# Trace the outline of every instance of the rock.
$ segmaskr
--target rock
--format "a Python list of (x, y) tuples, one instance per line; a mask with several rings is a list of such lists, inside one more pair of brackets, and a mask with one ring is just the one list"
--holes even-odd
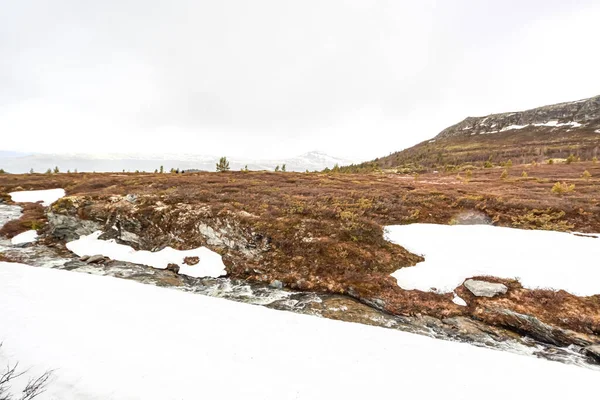
[(282, 289), (283, 287), (283, 283), (281, 281), (277, 280), (273, 280), (269, 285), (271, 288), (278, 289)]
[(490, 307), (485, 309), (485, 314), (489, 316), (493, 316), (496, 321), (496, 324), (532, 338), (539, 341), (561, 347), (568, 346), (573, 344), (582, 347), (584, 347), (592, 345), (588, 337), (570, 330), (552, 326), (541, 321), (534, 316), (518, 313), (512, 310), (500, 308)]
[(81, 257), (80, 258), (79, 260), (84, 262), (88, 260), (89, 260), (90, 256), (89, 255), (85, 255)]
[(71, 241), (79, 239), (81, 236), (88, 235), (98, 230), (102, 230), (103, 226), (95, 221), (83, 220), (76, 217), (50, 212), (47, 215), (48, 218), (49, 234), (58, 240)]
[(185, 257), (183, 263), (184, 261), (184, 264), (192, 266), (192, 265), (196, 265), (199, 263), (200, 259), (200, 258), (196, 256), (191, 256), (193, 257)]
[(176, 274), (178, 274), (180, 270), (180, 269), (179, 265), (173, 263), (169, 263), (165, 269), (173, 272)]
[(95, 255), (88, 257), (86, 261), (90, 264), (101, 264), (108, 260), (108, 258), (102, 255)]
[(589, 346), (584, 348), (584, 354), (585, 354), (596, 361), (596, 362), (600, 363), (600, 344), (596, 344), (596, 345)]
[(128, 194), (125, 196), (125, 200), (131, 203), (135, 203), (137, 200), (137, 196), (133, 194)]
[(474, 295), (480, 297), (488, 297), (490, 298), (500, 294), (504, 294), (508, 291), (508, 287), (504, 284), (494, 283), (484, 281), (469, 279), (464, 282), (464, 286)]

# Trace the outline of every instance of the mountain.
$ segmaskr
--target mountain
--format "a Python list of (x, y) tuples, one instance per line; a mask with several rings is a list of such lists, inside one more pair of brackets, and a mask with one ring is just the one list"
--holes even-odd
[(436, 136), (415, 146), (373, 161), (381, 168), (391, 168), (401, 166), (417, 166), (438, 168), (443, 166), (485, 162), (489, 160), (494, 163), (510, 160), (518, 163), (541, 162), (550, 158), (565, 158), (572, 154), (583, 159), (590, 159), (600, 155), (600, 95), (588, 99), (545, 106), (525, 111), (494, 114), (483, 117), (469, 117), (458, 123), (445, 129)]
[[(0, 167), (11, 173), (22, 173), (29, 172), (31, 168), (36, 172), (44, 172), (49, 168), (59, 167), (60, 171), (75, 170), (82, 172), (87, 172), (144, 171), (149, 172), (159, 169), (161, 165), (168, 171), (172, 168), (190, 170), (213, 171), (220, 157), (212, 156), (188, 154), (30, 154), (0, 153)], [(327, 167), (331, 168), (336, 164), (340, 165), (349, 164), (350, 160), (333, 157), (317, 151), (313, 151), (299, 156), (287, 159), (263, 160), (229, 158), (231, 170), (238, 170), (247, 166), (251, 170), (274, 170), (277, 165), (286, 165), (286, 170), (299, 172), (321, 170)]]

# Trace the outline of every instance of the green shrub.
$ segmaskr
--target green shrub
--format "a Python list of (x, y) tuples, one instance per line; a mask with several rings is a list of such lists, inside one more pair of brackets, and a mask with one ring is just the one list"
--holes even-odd
[(582, 178), (586, 180), (588, 180), (593, 176), (588, 172), (590, 171), (585, 170), (582, 175)]
[(577, 161), (576, 157), (572, 154), (568, 156), (566, 160), (566, 163), (569, 164), (573, 163), (573, 162)]

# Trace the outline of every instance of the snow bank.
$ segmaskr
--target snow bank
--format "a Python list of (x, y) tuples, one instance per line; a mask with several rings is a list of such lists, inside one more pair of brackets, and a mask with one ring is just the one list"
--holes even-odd
[(15, 236), (11, 239), (11, 243), (14, 245), (29, 243), (33, 242), (38, 239), (37, 238), (38, 236), (36, 231), (34, 230), (31, 230), (24, 232)]
[(524, 230), (486, 225), (458, 225), (413, 224), (386, 227), (386, 239), (425, 257), (425, 261), (413, 267), (402, 268), (392, 274), (397, 280), (400, 287), (409, 290), (429, 291), (433, 288), (442, 293), (451, 292), (469, 277), (484, 275), (506, 278), (518, 278), (524, 287), (533, 289), (542, 288), (562, 289), (576, 295), (585, 296), (600, 294), (600, 269), (597, 265), (600, 255), (600, 239), (591, 237), (582, 237), (560, 232)]
[[(217, 277), (226, 275), (225, 266), (220, 255), (204, 247), (195, 249), (182, 251), (167, 247), (158, 252), (142, 251), (136, 251), (132, 247), (116, 243), (114, 240), (101, 240), (97, 238), (103, 233), (98, 231), (89, 235), (80, 237), (80, 239), (67, 243), (67, 248), (71, 251), (79, 256), (103, 255), (112, 259), (122, 261), (146, 265), (160, 269), (164, 269), (171, 263), (181, 266), (179, 273), (194, 277)], [(197, 265), (190, 266), (182, 263), (185, 257), (199, 257), (200, 261)]]
[(517, 398), (569, 399), (586, 398), (597, 392), (598, 372), (578, 367), (380, 328), (279, 311), (112, 278), (0, 262), (0, 339), (5, 343), (0, 352), (0, 365), (19, 360), (23, 368), (30, 368), (29, 376), (54, 368), (54, 380), (39, 400), (60, 399), (245, 399), (312, 399), (385, 399), (399, 396), (432, 399), (466, 399), (483, 392), (486, 400), (506, 400), (506, 389)]
[(30, 202), (35, 203), (39, 201), (42, 201), (43, 206), (47, 207), (57, 200), (65, 196), (65, 192), (64, 189), (51, 189), (47, 190), (43, 190), (21, 191), (9, 193), (9, 194), (14, 202)]

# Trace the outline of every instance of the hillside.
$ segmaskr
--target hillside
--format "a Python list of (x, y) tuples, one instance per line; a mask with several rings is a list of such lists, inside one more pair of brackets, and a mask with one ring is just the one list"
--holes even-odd
[(482, 164), (488, 160), (492, 163), (502, 163), (510, 160), (515, 163), (543, 162), (552, 158), (565, 158), (572, 154), (584, 160), (590, 160), (599, 155), (600, 139), (600, 95), (593, 98), (541, 107), (525, 111), (496, 114), (480, 117), (469, 117), (458, 123), (445, 129), (432, 139), (374, 161), (381, 168), (390, 168), (406, 166), (416, 168), (441, 168), (463, 164)]

